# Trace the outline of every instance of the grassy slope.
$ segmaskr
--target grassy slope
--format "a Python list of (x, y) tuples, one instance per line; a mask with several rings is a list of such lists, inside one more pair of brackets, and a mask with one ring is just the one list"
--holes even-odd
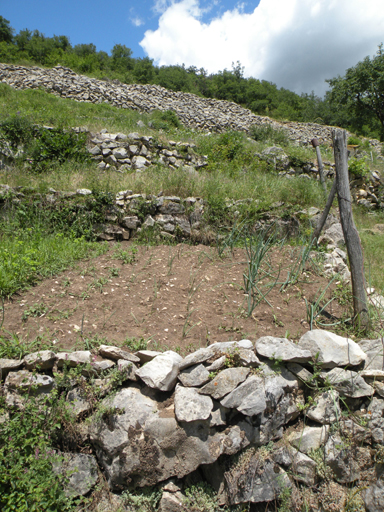
[[(203, 170), (198, 178), (188, 176), (181, 170), (171, 171), (160, 166), (154, 167), (142, 174), (130, 173), (124, 174), (98, 171), (95, 164), (83, 164), (68, 162), (60, 166), (52, 165), (48, 172), (39, 175), (27, 174), (21, 167), (10, 173), (0, 172), (0, 183), (6, 183), (12, 186), (33, 186), (44, 193), (51, 187), (60, 190), (72, 190), (83, 188), (115, 192), (125, 189), (131, 189), (135, 192), (154, 193), (162, 192), (172, 195), (205, 197), (220, 217), (225, 198), (235, 199), (252, 198), (258, 201), (257, 206), (249, 207), (249, 217), (267, 209), (278, 201), (285, 201), (285, 207), (294, 210), (311, 206), (322, 208), (324, 202), (321, 190), (316, 181), (303, 179), (286, 180), (252, 156), (270, 144), (249, 141), (244, 134), (216, 135), (207, 135), (183, 128), (171, 128), (167, 132), (140, 127), (140, 132), (162, 140), (172, 139), (197, 143), (197, 150), (208, 156), (209, 166)], [(98, 131), (104, 127), (111, 132), (125, 132), (138, 131), (137, 122), (140, 118), (145, 124), (154, 116), (127, 110), (121, 110), (106, 104), (97, 105), (59, 98), (39, 90), (16, 91), (4, 84), (0, 84), (0, 106), (5, 118), (15, 115), (26, 116), (33, 123), (58, 127), (87, 126), (90, 131)], [(380, 289), (384, 289), (384, 281), (380, 256), (383, 244), (380, 237), (364, 234), (363, 241), (370, 267), (373, 284)], [(286, 151), (304, 159), (314, 159), (314, 150), (286, 147)], [(359, 227), (378, 222), (383, 217), (358, 214), (357, 221)], [(328, 160), (333, 157), (329, 150), (324, 150), (324, 157)], [(2, 245), (4, 249), (6, 241), (3, 236)]]

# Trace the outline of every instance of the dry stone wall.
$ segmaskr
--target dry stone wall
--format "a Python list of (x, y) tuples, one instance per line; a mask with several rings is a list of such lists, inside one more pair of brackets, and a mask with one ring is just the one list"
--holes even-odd
[[(15, 409), (23, 409), (28, 391), (39, 401), (56, 391), (60, 393), (60, 375), (65, 367), (77, 369), (65, 393), (68, 410), (78, 421), (79, 441), (78, 452), (65, 453), (62, 467), (56, 467), (55, 471), (71, 471), (67, 492), (74, 496), (87, 494), (97, 482), (99, 467), (116, 499), (127, 488), (160, 485), (163, 489), (159, 512), (185, 511), (183, 489), (186, 482), (202, 478), (215, 487), (220, 504), (263, 503), (264, 507), (288, 489), (297, 493), (306, 488), (317, 489), (312, 498), (325, 499), (318, 490), (323, 486), (336, 487), (341, 494), (336, 504), (342, 509), (351, 487), (360, 500), (360, 510), (380, 510), (384, 508), (384, 483), (379, 474), (384, 441), (383, 352), (381, 339), (363, 341), (359, 344), (327, 331), (315, 330), (306, 333), (296, 344), (286, 338), (262, 337), (253, 343), (249, 340), (215, 343), (182, 357), (174, 351), (161, 352), (142, 350), (132, 353), (127, 348), (103, 345), (94, 351), (55, 353), (47, 350), (29, 354), (21, 360), (0, 359), (0, 381), (8, 411), (0, 419), (0, 424), (6, 422)], [(94, 456), (81, 453), (81, 445), (91, 445)], [(313, 365), (314, 361), (321, 369), (320, 374)], [(313, 398), (306, 402), (308, 392)]]
[[(312, 138), (316, 137), (323, 144), (331, 144), (331, 133), (332, 127), (319, 125), (315, 123), (277, 122), (267, 117), (257, 115), (235, 103), (222, 100), (203, 98), (190, 93), (175, 92), (156, 85), (123, 84), (116, 80), (110, 81), (100, 80), (77, 74), (70, 69), (60, 66), (47, 69), (36, 67), (26, 67), (0, 63), (0, 81), (4, 82), (17, 89), (42, 88), (58, 96), (84, 102), (101, 103), (105, 102), (120, 108), (130, 109), (148, 113), (154, 110), (174, 110), (185, 127), (220, 132), (228, 130), (248, 131), (252, 125), (270, 124), (277, 128), (282, 128), (287, 131), (288, 137), (294, 142), (301, 144), (308, 144)], [(374, 146), (381, 147), (379, 141), (371, 141)]]

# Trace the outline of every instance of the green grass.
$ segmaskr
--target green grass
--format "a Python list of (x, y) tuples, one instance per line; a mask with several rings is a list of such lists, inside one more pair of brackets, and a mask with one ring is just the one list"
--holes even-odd
[(35, 283), (41, 278), (51, 276), (69, 267), (76, 261), (100, 254), (106, 250), (107, 246), (93, 242), (88, 242), (83, 239), (74, 239), (68, 238), (59, 233), (48, 235), (42, 231), (38, 232), (32, 229), (18, 238), (11, 235), (0, 238), (0, 296), (9, 297), (18, 290)]

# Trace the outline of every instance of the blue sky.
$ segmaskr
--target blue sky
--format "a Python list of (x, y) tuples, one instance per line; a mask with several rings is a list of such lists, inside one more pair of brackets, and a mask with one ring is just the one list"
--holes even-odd
[(67, 34), (72, 44), (93, 43), (100, 50), (110, 52), (114, 44), (121, 43), (131, 48), (135, 57), (149, 56), (158, 64), (183, 64), (203, 67), (210, 73), (226, 68), (231, 69), (232, 62), (241, 61), (245, 75), (267, 80), (300, 93), (313, 91), (321, 96), (327, 88), (324, 80), (341, 74), (367, 55), (374, 55), (378, 46), (384, 39), (384, 11), (381, 0), (257, 0), (245, 2), (230, 0), (144, 0), (137, 2), (117, 0), (110, 2), (103, 0), (0, 0), (0, 15), (8, 19), (17, 32), (21, 29), (38, 29), (47, 36)]

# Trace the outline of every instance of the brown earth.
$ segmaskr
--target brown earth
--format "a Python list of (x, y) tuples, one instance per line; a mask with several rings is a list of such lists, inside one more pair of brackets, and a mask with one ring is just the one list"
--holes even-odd
[[(215, 248), (180, 244), (176, 246), (136, 247), (129, 241), (114, 247), (100, 257), (79, 263), (76, 267), (43, 281), (26, 291), (12, 297), (5, 305), (3, 332), (15, 333), (26, 341), (33, 342), (37, 336), (40, 343), (54, 344), (57, 350), (94, 348), (101, 343), (122, 345), (129, 337), (133, 343), (141, 339), (148, 340), (148, 348), (169, 348), (184, 354), (217, 341), (248, 339), (254, 341), (265, 334), (296, 340), (309, 329), (305, 299), (314, 302), (329, 282), (314, 265), (309, 265), (297, 282), (280, 291), (280, 284), (275, 285), (266, 297), (268, 303), (262, 299), (249, 316), (243, 276), (247, 268), (245, 250), (236, 248), (233, 253), (220, 258)], [(275, 280), (280, 266), (279, 283), (283, 282), (297, 260), (298, 249), (286, 246), (281, 249), (274, 248), (264, 266), (265, 271), (272, 273), (271, 277), (264, 275), (260, 288)], [(335, 299), (326, 309), (329, 314), (338, 320), (345, 312)], [(113, 258), (117, 250), (131, 254), (137, 250), (133, 263), (129, 264)], [(328, 298), (332, 292), (331, 286), (326, 293)]]

